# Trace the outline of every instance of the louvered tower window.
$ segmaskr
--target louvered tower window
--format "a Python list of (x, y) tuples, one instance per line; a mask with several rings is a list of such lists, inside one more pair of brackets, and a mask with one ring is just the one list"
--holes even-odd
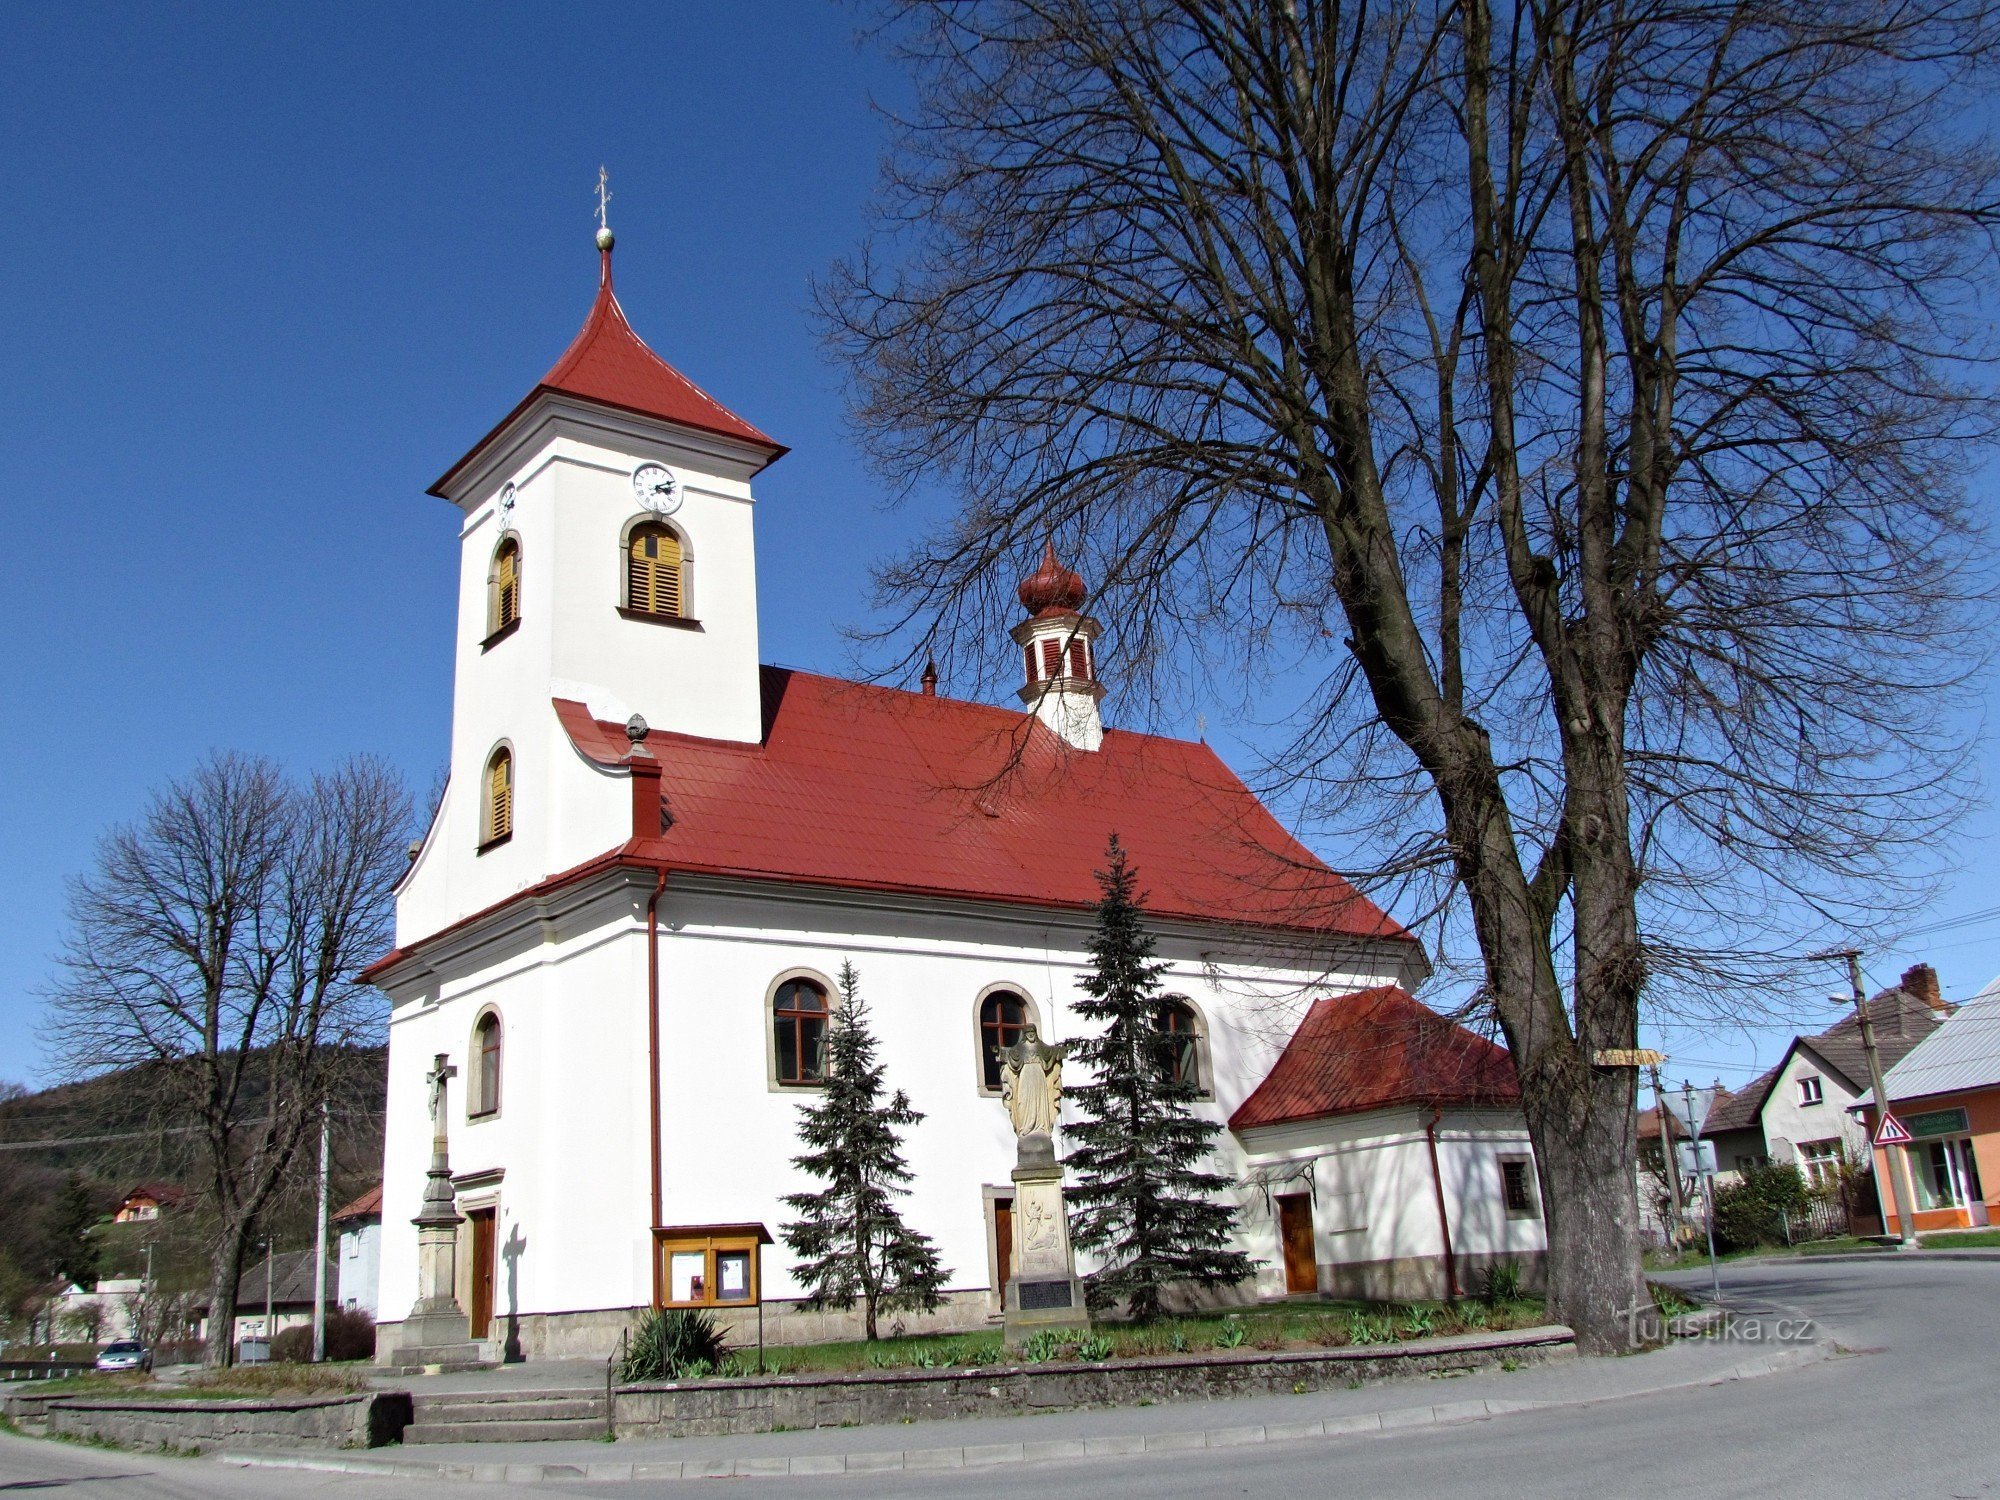
[(513, 765), (511, 752), (504, 747), (494, 752), (487, 765), (485, 780), (485, 810), (482, 847), (499, 842), (511, 836), (513, 812)]
[(520, 618), (520, 550), (518, 541), (510, 537), (502, 541), (496, 550), (492, 575), (492, 594), (490, 611), (489, 634), (495, 634), (517, 623)]
[(684, 607), (682, 543), (675, 533), (663, 525), (648, 523), (633, 529), (628, 546), (627, 607), (636, 612), (671, 617), (681, 617)]

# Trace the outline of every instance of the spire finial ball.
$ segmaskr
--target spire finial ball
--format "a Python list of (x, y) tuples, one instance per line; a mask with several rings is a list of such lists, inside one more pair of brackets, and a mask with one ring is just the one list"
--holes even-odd
[(600, 251), (608, 252), (613, 249), (615, 242), (615, 236), (608, 226), (599, 228), (596, 232), (595, 238), (596, 244)]

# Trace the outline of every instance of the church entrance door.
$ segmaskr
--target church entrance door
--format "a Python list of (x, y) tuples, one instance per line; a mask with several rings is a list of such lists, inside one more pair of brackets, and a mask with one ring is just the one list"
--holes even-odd
[(1011, 1275), (1013, 1228), (1013, 1199), (994, 1199), (994, 1226), (997, 1278), (996, 1290), (1003, 1294)]
[(1309, 1194), (1281, 1195), (1278, 1200), (1287, 1292), (1291, 1294), (1313, 1293), (1318, 1290), (1315, 1239), (1311, 1198)]
[(490, 1207), (468, 1211), (471, 1233), (471, 1292), (469, 1313), (470, 1337), (477, 1341), (488, 1336), (492, 1316), (495, 1269), (495, 1228), (496, 1210)]

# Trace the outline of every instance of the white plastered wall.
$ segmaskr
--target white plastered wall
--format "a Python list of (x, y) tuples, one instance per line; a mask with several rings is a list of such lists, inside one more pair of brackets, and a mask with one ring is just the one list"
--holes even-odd
[[(670, 1226), (761, 1221), (776, 1235), (789, 1216), (780, 1198), (811, 1183), (793, 1167), (799, 1109), (817, 1095), (772, 1084), (766, 998), (777, 975), (802, 968), (835, 979), (844, 959), (856, 963), (890, 1079), (927, 1117), (904, 1138), (914, 1180), (907, 1220), (935, 1240), (955, 1290), (990, 1285), (987, 1189), (1009, 1190), (1015, 1143), (1000, 1101), (980, 1093), (974, 1002), (995, 983), (1017, 987), (1032, 999), (1047, 1034), (1075, 1037), (1085, 921), (1032, 913), (979, 915), (945, 908), (671, 885), (660, 909), (664, 1222)], [(415, 1216), (430, 1148), (421, 1076), (438, 1050), (465, 1070), (473, 1021), (488, 1003), (501, 1009), (505, 1041), (501, 1112), (493, 1120), (466, 1122), (462, 1075), (452, 1090), (452, 1167), (460, 1177), (500, 1169), (496, 1313), (566, 1313), (637, 1306), (649, 1299), (644, 899), (651, 886), (628, 880), (565, 916), (520, 919), (515, 935), (436, 962), (441, 975), (401, 981), (392, 1034), (381, 1317), (397, 1321), (415, 1297)], [(1205, 1024), (1215, 1097), (1199, 1108), (1222, 1123), (1268, 1070), (1312, 997), (1398, 979), (1403, 956), (1392, 949), (1356, 950), (1336, 958), (1221, 954), (1196, 935), (1166, 937), (1167, 988), (1195, 1004)], [(766, 1299), (800, 1295), (782, 1244), (765, 1250)], [(1219, 1139), (1217, 1169), (1238, 1170), (1238, 1147), (1226, 1133)]]

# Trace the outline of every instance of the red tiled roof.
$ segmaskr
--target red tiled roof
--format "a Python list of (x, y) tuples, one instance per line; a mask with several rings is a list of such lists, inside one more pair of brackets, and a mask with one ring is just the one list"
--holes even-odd
[[(1291, 837), (1206, 745), (1112, 729), (1094, 754), (1070, 750), (1029, 713), (764, 667), (765, 739), (757, 745), (655, 733), (646, 747), (660, 761), (668, 824), (662, 837), (637, 839), (626, 849), (680, 869), (811, 884), (1070, 908), (1094, 904), (1108, 837), (1117, 832), (1138, 872), (1147, 911), (1159, 916), (1412, 942), (1404, 930)], [(630, 749), (623, 726), (593, 720), (581, 703), (556, 699), (555, 709), (580, 752), (604, 765), (618, 762)]]
[(613, 290), (610, 251), (603, 251), (598, 293), (584, 324), (571, 345), (526, 397), (430, 488), (436, 496), (543, 392), (554, 392), (727, 437), (767, 450), (772, 460), (789, 451), (754, 426), (731, 412), (653, 352), (631, 327)]
[(379, 1182), (331, 1216), (330, 1222), (338, 1224), (351, 1219), (380, 1216), (382, 1209), (382, 1187)]
[(1238, 1130), (1411, 1105), (1516, 1105), (1520, 1097), (1517, 1078), (1507, 1050), (1437, 1015), (1397, 986), (1384, 986), (1315, 1001), (1271, 1071), (1231, 1117), (1230, 1128)]

